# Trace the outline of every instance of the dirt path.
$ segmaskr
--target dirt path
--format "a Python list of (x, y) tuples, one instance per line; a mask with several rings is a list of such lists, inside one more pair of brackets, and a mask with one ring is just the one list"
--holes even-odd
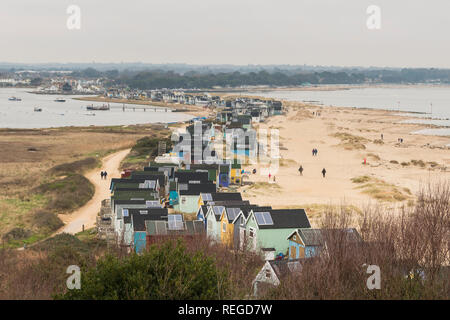
[[(87, 204), (70, 214), (59, 215), (60, 218), (66, 225), (51, 236), (63, 233), (75, 234), (82, 231), (83, 225), (86, 230), (95, 226), (97, 215), (101, 207), (101, 201), (110, 197), (109, 185), (112, 178), (120, 177), (120, 172), (119, 167), (121, 162), (127, 155), (131, 149), (126, 149), (107, 156), (102, 161), (102, 167), (89, 172), (84, 176), (95, 186), (95, 193), (91, 200)], [(108, 176), (107, 180), (102, 180), (99, 172), (107, 170)]]

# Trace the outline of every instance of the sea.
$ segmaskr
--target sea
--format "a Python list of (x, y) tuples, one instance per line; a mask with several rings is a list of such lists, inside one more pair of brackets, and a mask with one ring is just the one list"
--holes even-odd
[[(94, 102), (75, 100), (74, 98), (82, 96), (66, 95), (60, 96), (29, 93), (34, 89), (12, 88), (0, 88), (0, 128), (30, 129), (39, 128), (47, 128), (77, 126), (107, 126), (140, 124), (157, 123), (171, 123), (180, 122), (192, 119), (194, 116), (178, 112), (173, 112), (169, 109), (149, 106), (145, 112), (140, 109), (140, 106), (125, 104), (126, 108), (136, 106), (136, 111), (130, 110), (123, 111), (123, 104), (110, 103), (111, 111), (86, 111), (86, 105), (102, 106), (102, 102)], [(9, 97), (16, 97), (22, 99), (21, 101), (10, 101)], [(67, 100), (64, 102), (55, 102), (55, 98), (61, 98)], [(35, 107), (42, 109), (42, 112), (34, 112)]]
[(334, 90), (330, 87), (323, 90), (318, 90), (319, 88), (296, 90), (257, 91), (241, 93), (245, 95), (260, 96), (291, 101), (309, 102), (326, 106), (378, 109), (390, 110), (399, 112), (412, 118), (402, 122), (410, 123), (429, 124), (439, 126), (439, 128), (429, 128), (414, 132), (412, 133), (445, 136), (450, 136), (450, 86), (429, 86), (427, 85), (419, 86), (368, 87), (364, 88), (360, 87), (351, 88), (343, 90)]

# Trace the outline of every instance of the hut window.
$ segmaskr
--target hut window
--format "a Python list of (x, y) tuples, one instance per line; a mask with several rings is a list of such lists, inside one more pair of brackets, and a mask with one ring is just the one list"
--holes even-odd
[(266, 268), (265, 273), (266, 278), (270, 278), (271, 277), (271, 273), (269, 269), (267, 269)]

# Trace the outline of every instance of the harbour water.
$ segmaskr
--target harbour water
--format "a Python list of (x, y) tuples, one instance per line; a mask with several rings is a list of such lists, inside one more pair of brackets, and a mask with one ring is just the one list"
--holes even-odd
[[(135, 124), (158, 123), (167, 123), (185, 121), (193, 118), (193, 116), (178, 112), (171, 112), (163, 108), (151, 107), (145, 111), (138, 109), (141, 106), (136, 106), (136, 112), (131, 109), (122, 110), (122, 104), (110, 104), (111, 109), (108, 111), (87, 111), (86, 106), (91, 104), (98, 105), (102, 105), (102, 103), (74, 100), (73, 98), (80, 96), (71, 96), (65, 95), (60, 97), (66, 100), (65, 102), (54, 102), (60, 96), (54, 95), (45, 95), (29, 93), (33, 89), (4, 88), (0, 88), (0, 128), (18, 128), (22, 129), (43, 128), (74, 126), (91, 126), (130, 125)], [(16, 97), (21, 99), (21, 101), (10, 101), (9, 97)], [(41, 108), (42, 112), (36, 112), (34, 108)], [(129, 107), (134, 105), (124, 105)]]
[(291, 101), (311, 101), (312, 104), (318, 104), (326, 106), (347, 107), (378, 109), (383, 109), (408, 113), (407, 115), (418, 119), (410, 119), (405, 121), (411, 123), (431, 124), (442, 127), (441, 128), (421, 130), (420, 134), (444, 135), (450, 135), (450, 86), (420, 86), (394, 87), (387, 87), (351, 88), (347, 90), (309, 90), (293, 90), (263, 91), (245, 92), (246, 95), (260, 96)]

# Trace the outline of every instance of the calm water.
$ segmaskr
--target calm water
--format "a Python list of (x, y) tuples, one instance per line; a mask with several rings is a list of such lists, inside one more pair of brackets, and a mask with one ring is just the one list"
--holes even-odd
[(450, 135), (450, 86), (435, 87), (425, 86), (411, 86), (413, 87), (385, 88), (381, 87), (369, 88), (358, 88), (347, 90), (325, 91), (285, 91), (253, 92), (245, 93), (249, 95), (255, 95), (293, 101), (317, 101), (327, 106), (349, 107), (392, 110), (406, 112), (418, 112), (424, 114), (418, 114), (412, 113), (408, 115), (418, 118), (406, 121), (411, 122), (439, 125), (447, 128), (431, 129), (421, 130), (420, 134)]
[[(146, 112), (139, 110), (134, 111), (128, 110), (124, 112), (119, 108), (113, 108), (109, 111), (95, 111), (91, 112), (86, 110), (86, 106), (91, 104), (98, 105), (103, 105), (101, 103), (73, 100), (72, 98), (79, 96), (61, 96), (66, 102), (57, 102), (53, 101), (59, 96), (53, 95), (41, 95), (26, 93), (31, 89), (0, 88), (0, 128), (42, 128), (72, 126), (87, 126), (94, 125), (98, 126), (115, 125), (124, 125), (154, 123), (158, 122), (163, 123), (175, 122), (189, 120), (193, 116), (177, 112), (167, 112), (162, 108), (157, 108), (157, 112), (148, 110)], [(23, 99), (21, 101), (10, 101), (7, 99), (13, 96)], [(42, 112), (34, 112), (35, 107), (42, 108)], [(111, 107), (118, 106), (122, 107), (122, 104), (116, 104), (110, 103)], [(95, 116), (87, 115), (95, 112)]]

